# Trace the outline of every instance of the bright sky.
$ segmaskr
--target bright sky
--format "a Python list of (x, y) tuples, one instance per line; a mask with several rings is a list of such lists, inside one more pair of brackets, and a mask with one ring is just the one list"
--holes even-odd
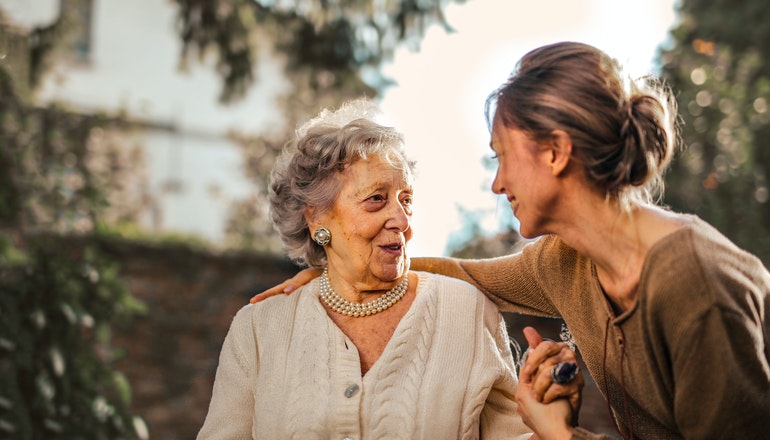
[(385, 68), (385, 74), (399, 83), (387, 91), (381, 103), (384, 112), (406, 136), (408, 153), (419, 163), (415, 193), (414, 237), (410, 245), (411, 257), (445, 255), (450, 237), (463, 229), (462, 216), (458, 208), (486, 214), (481, 224), (487, 232), (495, 232), (510, 212), (506, 200), (496, 196), (490, 190), (494, 172), (483, 168), (482, 158), (491, 156), (488, 133), (483, 113), (484, 102), (488, 94), (505, 80), (519, 58), (528, 51), (542, 45), (563, 40), (580, 41), (594, 45), (617, 58), (636, 76), (656, 71), (654, 60), (657, 48), (668, 40), (668, 32), (675, 20), (674, 0), (469, 0), (464, 4), (447, 7), (447, 19), (457, 32), (448, 34), (436, 25), (430, 29), (418, 52), (399, 51), (393, 63)]

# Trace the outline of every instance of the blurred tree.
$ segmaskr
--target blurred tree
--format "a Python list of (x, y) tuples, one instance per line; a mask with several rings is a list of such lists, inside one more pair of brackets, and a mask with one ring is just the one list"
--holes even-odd
[(307, 92), (317, 93), (329, 89), (359, 93), (367, 90), (362, 78), (379, 90), (388, 82), (379, 72), (382, 62), (390, 59), (398, 46), (405, 43), (416, 49), (428, 27), (433, 24), (439, 24), (450, 30), (443, 14), (444, 7), (451, 1), (461, 3), (465, 0), (400, 0), (383, 2), (374, 0), (174, 0), (179, 6), (179, 32), (183, 43), (182, 58), (187, 61), (194, 53), (202, 57), (213, 53), (217, 60), (217, 69), (223, 80), (222, 100), (229, 101), (241, 97), (255, 80), (254, 72), (257, 50), (262, 43), (274, 44), (277, 52), (286, 58), (286, 71), (294, 85), (299, 88), (293, 94), (306, 104), (314, 104), (312, 96)]
[(679, 25), (671, 31), (672, 42), (670, 48), (660, 51), (663, 75), (676, 93), (683, 124), (681, 133), (685, 149), (675, 161), (667, 177), (666, 203), (676, 210), (695, 213), (722, 231), (740, 246), (759, 256), (766, 265), (770, 265), (770, 149), (764, 144), (770, 136), (770, 44), (770, 10), (763, 0), (682, 0), (679, 8), (680, 16)]
[(115, 222), (134, 219), (142, 202), (134, 170), (141, 158), (113, 132), (117, 124), (126, 128), (122, 119), (105, 115), (81, 115), (55, 105), (40, 108), (30, 104), (33, 88), (51, 62), (57, 45), (67, 41), (63, 17), (50, 26), (25, 33), (8, 22), (0, 9), (0, 220), (0, 437), (19, 439), (130, 439), (140, 437), (146, 426), (129, 412), (130, 388), (122, 374), (110, 368), (119, 352), (109, 345), (110, 326), (115, 320), (126, 319), (143, 309), (118, 279), (116, 264), (103, 256), (96, 245), (88, 243), (79, 249), (64, 248), (50, 237), (60, 234), (93, 235), (101, 223), (109, 219)]
[(110, 326), (144, 310), (143, 306), (132, 297), (118, 277), (117, 266), (103, 255), (96, 246), (87, 245), (81, 249), (70, 249), (51, 245), (58, 242), (44, 236), (26, 237), (23, 248), (12, 242), (11, 235), (4, 233), (0, 235), (0, 437), (23, 440), (42, 439), (125, 439), (146, 438), (144, 422), (129, 411), (131, 400), (130, 385), (123, 374), (113, 369), (112, 364), (121, 357), (121, 351), (110, 345)]
[(255, 81), (254, 68), (258, 53), (268, 45), (271, 52), (285, 62), (285, 73), (292, 87), (279, 106), (286, 120), (284, 126), (271, 133), (256, 136), (243, 133), (232, 133), (232, 139), (242, 148), (246, 174), (255, 185), (251, 196), (231, 204), (226, 230), (226, 243), (231, 246), (267, 251), (279, 251), (280, 245), (267, 218), (266, 196), (269, 172), (281, 148), (299, 122), (323, 108), (336, 106), (347, 99), (362, 96), (377, 97), (391, 82), (381, 74), (381, 65), (390, 59), (401, 44), (416, 49), (428, 27), (435, 24), (452, 31), (442, 12), (449, 1), (463, 4), (464, 0), (401, 0), (384, 2), (373, 0), (174, 0), (179, 5), (178, 28), (183, 45), (181, 58), (184, 65), (198, 58), (215, 57), (217, 69), (222, 78), (221, 101), (230, 102), (240, 99)]

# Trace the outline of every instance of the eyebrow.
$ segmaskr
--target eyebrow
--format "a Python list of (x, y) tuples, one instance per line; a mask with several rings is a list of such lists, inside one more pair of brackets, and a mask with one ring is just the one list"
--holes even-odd
[[(370, 194), (379, 190), (383, 190), (387, 187), (392, 186), (386, 181), (379, 182), (375, 182), (374, 184), (359, 188), (354, 194), (358, 197)], [(405, 186), (402, 192), (408, 192), (412, 194), (414, 193), (414, 187), (411, 183)]]

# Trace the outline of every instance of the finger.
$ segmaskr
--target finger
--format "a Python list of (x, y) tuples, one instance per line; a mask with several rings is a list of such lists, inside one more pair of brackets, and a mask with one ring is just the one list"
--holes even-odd
[(577, 358), (576, 352), (571, 349), (565, 342), (561, 347), (561, 350), (557, 357), (559, 357), (558, 362), (570, 362), (577, 363), (578, 359)]
[(254, 296), (249, 301), (253, 304), (264, 300), (275, 295), (285, 293), (290, 293), (297, 288), (292, 284), (290, 284), (290, 279), (280, 284), (264, 291)]
[(554, 365), (552, 358), (548, 358), (545, 362), (540, 365), (535, 375), (533, 375), (531, 383), (531, 392), (534, 398), (539, 402), (544, 402), (544, 395), (552, 386), (559, 385), (554, 383), (551, 374)]
[(578, 391), (575, 386), (567, 385), (561, 385), (553, 383), (544, 391), (542, 399), (542, 403), (546, 404), (551, 402), (559, 398), (563, 397), (570, 398), (573, 393)]
[(551, 357), (555, 358), (548, 364), (551, 365), (560, 361), (560, 357), (558, 356), (566, 345), (567, 344), (559, 342), (559, 343), (549, 340), (542, 340), (537, 347), (529, 349), (526, 361), (522, 370), (522, 375), (530, 376), (534, 374), (542, 364), (543, 364)]
[(519, 380), (523, 382), (529, 382), (535, 370), (532, 367), (526, 368), (529, 363), (529, 356), (534, 348), (538, 346), (543, 341), (542, 337), (537, 330), (532, 327), (528, 326), (523, 329), (523, 333), (528, 345), (528, 347), (522, 358), (522, 367), (519, 373)]
[(572, 409), (574, 417), (579, 413), (582, 399), (582, 390), (585, 384), (585, 381), (581, 371), (573, 380), (566, 384), (562, 385), (554, 383), (547, 389), (543, 396), (542, 403), (547, 404), (559, 399), (560, 398), (566, 398)]
[(530, 348), (535, 348), (544, 340), (537, 330), (532, 327), (528, 326), (523, 329), (523, 333), (528, 343)]
[[(582, 400), (582, 392), (578, 392), (573, 394), (567, 399), (573, 411), (573, 423), (577, 424), (578, 417), (581, 406)], [(580, 379), (581, 383), (580, 387), (582, 390), (583, 384), (583, 379), (581, 375)]]
[(321, 275), (322, 270), (318, 268), (306, 268), (297, 273), (290, 281), (297, 286), (301, 286), (306, 284), (315, 278)]
[(315, 268), (307, 268), (302, 270), (289, 279), (276, 286), (275, 286), (256, 295), (249, 300), (252, 304), (278, 294), (290, 294), (299, 287), (306, 284), (321, 274), (321, 269)]

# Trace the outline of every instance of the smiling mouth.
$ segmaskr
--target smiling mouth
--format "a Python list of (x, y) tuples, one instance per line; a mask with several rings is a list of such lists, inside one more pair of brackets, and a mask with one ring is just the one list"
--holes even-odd
[(403, 245), (398, 243), (393, 244), (385, 245), (381, 246), (381, 248), (382, 248), (389, 251), (396, 252), (400, 251), (403, 247)]
[(512, 211), (515, 213), (518, 207), (518, 203), (515, 197), (511, 196), (507, 198), (510, 204)]

